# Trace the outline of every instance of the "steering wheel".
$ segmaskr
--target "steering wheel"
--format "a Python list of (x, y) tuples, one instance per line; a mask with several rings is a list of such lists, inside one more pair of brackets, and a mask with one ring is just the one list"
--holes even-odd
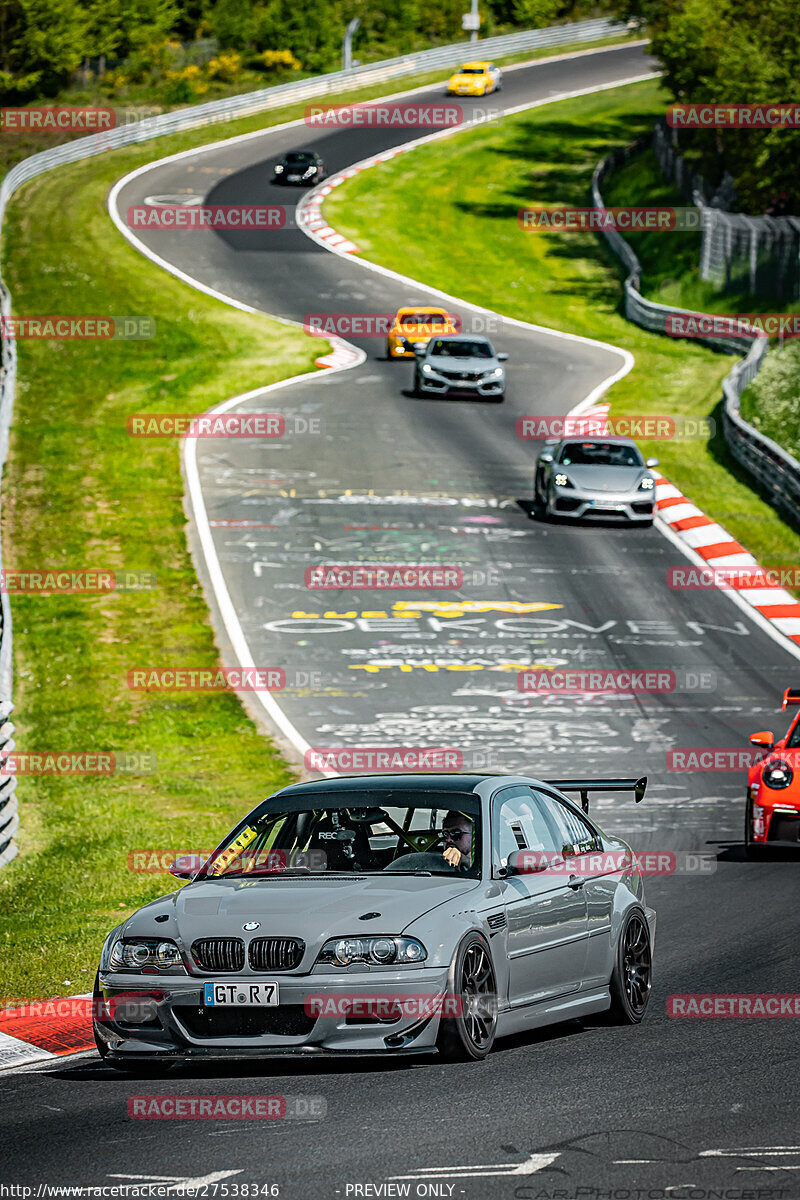
[(403, 830), (398, 826), (395, 830), (398, 836), (398, 842), (391, 860), (393, 862), (397, 860), (401, 847), (401, 839), (410, 849), (412, 853), (425, 853), (430, 851), (442, 841), (441, 831), (435, 830), (425, 830), (413, 833)]

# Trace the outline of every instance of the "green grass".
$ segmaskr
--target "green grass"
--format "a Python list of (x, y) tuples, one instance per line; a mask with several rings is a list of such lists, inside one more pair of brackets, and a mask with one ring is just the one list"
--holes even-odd
[(20, 192), (7, 220), (7, 276), (17, 313), (144, 314), (155, 318), (158, 334), (151, 342), (20, 342), (18, 391), (9, 461), (3, 479), (2, 535), (6, 568), (22, 570), (38, 566), (136, 568), (155, 572), (158, 584), (152, 591), (86, 596), (13, 596), (17, 745), (20, 750), (145, 750), (156, 756), (153, 774), (99, 778), (19, 778), (20, 854), (0, 875), (0, 937), (5, 995), (38, 997), (91, 987), (100, 944), (107, 930), (143, 902), (171, 889), (171, 876), (130, 873), (127, 852), (139, 847), (209, 848), (246, 809), (295, 776), (269, 741), (258, 733), (233, 694), (129, 692), (125, 674), (133, 667), (209, 667), (219, 661), (206, 605), (188, 553), (178, 441), (131, 439), (125, 430), (127, 414), (146, 411), (197, 412), (244, 390), (311, 369), (323, 343), (267, 318), (237, 312), (194, 291), (152, 265), (121, 238), (104, 209), (108, 188), (125, 170), (171, 147), (164, 141), (50, 172)]
[[(747, 284), (722, 292), (699, 276), (701, 233), (676, 231), (663, 234), (654, 232), (626, 234), (626, 238), (642, 264), (642, 294), (657, 302), (708, 312), (731, 313), (792, 310), (798, 308), (767, 294), (754, 295)], [(676, 188), (664, 178), (652, 148), (637, 155), (608, 178), (602, 189), (606, 205), (655, 205), (691, 207)]]
[[(636, 366), (609, 394), (613, 415), (624, 416), (662, 414), (714, 418), (719, 431), (721, 382), (734, 360), (700, 345), (648, 333), (625, 320), (622, 310), (622, 269), (600, 236), (522, 232), (517, 223), (517, 211), (533, 203), (589, 204), (591, 172), (601, 156), (648, 131), (667, 101), (656, 80), (550, 105), (429, 144), (354, 177), (326, 200), (325, 215), (338, 231), (353, 239), (366, 257), (470, 301), (491, 306), (502, 314), (620, 345), (635, 354)], [(767, 564), (795, 561), (800, 539), (753, 490), (728, 453), (720, 431), (709, 441), (641, 443), (646, 453), (656, 455), (669, 479)]]

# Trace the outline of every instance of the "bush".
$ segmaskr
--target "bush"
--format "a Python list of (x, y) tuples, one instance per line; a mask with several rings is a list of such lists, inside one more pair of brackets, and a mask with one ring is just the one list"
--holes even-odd
[(179, 71), (168, 71), (166, 76), (167, 82), (163, 92), (164, 98), (167, 103), (173, 104), (188, 103), (207, 92), (209, 86), (203, 79), (203, 73), (199, 66), (192, 64)]
[(216, 78), (223, 82), (233, 82), (241, 72), (242, 56), (236, 51), (229, 50), (222, 52), (210, 60), (206, 69), (209, 78)]
[(267, 50), (253, 57), (248, 64), (253, 69), (268, 71), (301, 70), (301, 63), (290, 50)]
[(783, 349), (774, 351), (768, 354), (758, 374), (743, 394), (741, 402), (742, 416), (761, 432), (779, 444), (796, 458), (800, 458), (800, 344), (793, 342)]

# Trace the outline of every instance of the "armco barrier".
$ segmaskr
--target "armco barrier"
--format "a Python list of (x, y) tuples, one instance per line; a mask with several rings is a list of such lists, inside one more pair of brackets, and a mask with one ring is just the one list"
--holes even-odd
[[(8, 200), (26, 182), (51, 169), (149, 139), (236, 118), (339, 92), (449, 67), (478, 52), (484, 57), (497, 59), (523, 51), (615, 37), (630, 31), (627, 24), (605, 18), (488, 38), (476, 44), (462, 42), (252, 92), (163, 114), (105, 132), (89, 135), (25, 158), (10, 170), (0, 184), (0, 234)], [(2, 592), (0, 600), (0, 750), (14, 729), (7, 718), (12, 709), (12, 643), (11, 616), (7, 593)], [(0, 479), (6, 459), (16, 380), (16, 347), (13, 340), (0, 341)], [(16, 778), (0, 775), (0, 867), (17, 853), (13, 838), (18, 825), (15, 794)], [(11, 315), (11, 296), (0, 279), (0, 316)]]
[[(800, 463), (774, 442), (745, 421), (740, 414), (740, 396), (758, 372), (768, 348), (768, 338), (755, 336), (710, 337), (701, 339), (728, 353), (746, 353), (723, 380), (723, 433), (731, 454), (750, 474), (773, 505), (796, 522), (800, 522)], [(631, 247), (617, 231), (608, 229), (603, 235), (628, 270), (624, 285), (624, 305), (626, 318), (649, 331), (665, 333), (668, 315), (688, 311), (648, 300), (641, 295), (641, 264)], [(592, 182), (592, 201), (595, 206), (605, 207), (599, 186), (607, 176), (650, 141), (644, 137), (616, 151), (600, 161), (594, 172)]]

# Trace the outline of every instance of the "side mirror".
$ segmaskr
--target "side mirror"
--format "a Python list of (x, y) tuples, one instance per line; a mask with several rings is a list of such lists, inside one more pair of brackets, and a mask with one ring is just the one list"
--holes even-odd
[(553, 871), (558, 871), (564, 866), (564, 858), (556, 852), (551, 851), (526, 849), (514, 851), (508, 856), (506, 867), (506, 876), (532, 874)]
[(646, 460), (646, 466), (649, 468), (656, 468), (659, 464), (659, 459), (655, 457), (651, 457)]
[(497, 361), (508, 361), (508, 352), (501, 352), (496, 354)]
[(555, 460), (553, 454), (547, 451), (543, 451), (539, 456), (539, 462), (546, 463), (551, 463)]
[(750, 735), (749, 740), (751, 744), (771, 750), (774, 745), (774, 734), (770, 731), (761, 731)]
[(189, 879), (199, 871), (203, 865), (205, 860), (199, 855), (183, 855), (175, 859), (168, 869), (171, 874), (177, 878), (182, 879)]

